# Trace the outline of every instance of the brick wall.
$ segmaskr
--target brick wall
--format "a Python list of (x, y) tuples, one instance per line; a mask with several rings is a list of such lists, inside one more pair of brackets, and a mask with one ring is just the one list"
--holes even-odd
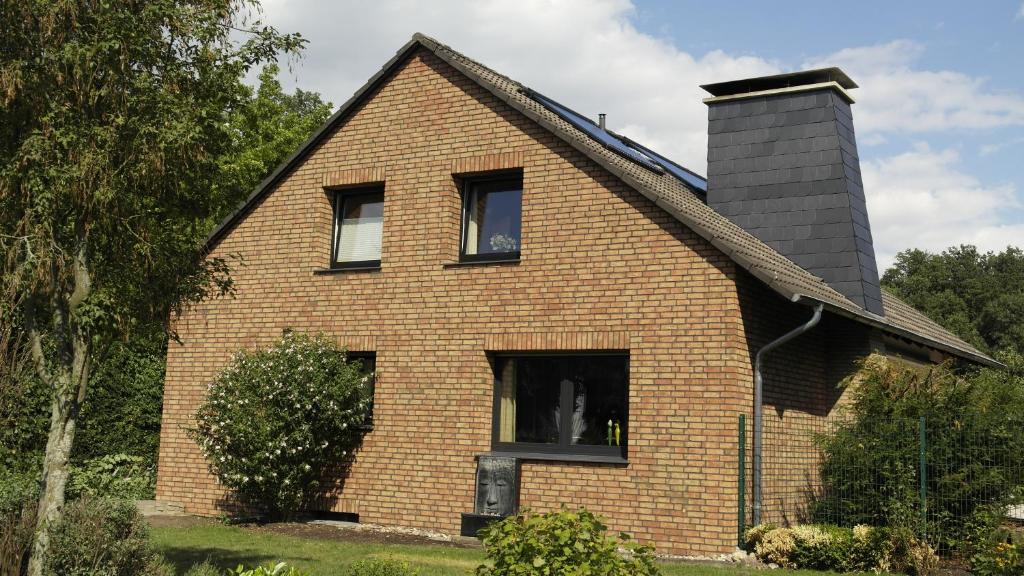
[[(870, 330), (852, 321), (826, 312), (817, 326), (766, 355), (763, 368), (764, 422), (762, 467), (763, 521), (786, 524), (806, 522), (809, 518), (809, 505), (820, 486), (815, 435), (827, 432), (848, 396), (840, 383), (856, 369), (856, 361), (871, 352)], [(810, 306), (788, 302), (746, 273), (740, 275), (738, 284), (751, 357), (764, 345), (811, 319), (813, 310)], [(751, 479), (753, 419), (747, 416), (747, 522), (752, 520), (752, 492)]]
[[(184, 504), (188, 512), (214, 515), (226, 505), (224, 492), (206, 470), (202, 455), (184, 433), (209, 381), (237, 349), (268, 345), (286, 329), (326, 332), (351, 349), (377, 351), (375, 425), (330, 500), (335, 511), (358, 513), (362, 521), (432, 528), (456, 534), (461, 513), (472, 511), (476, 454), (490, 450), (493, 385), (487, 350), (630, 349), (630, 458), (627, 466), (529, 461), (522, 466), (521, 504), (539, 510), (582, 504), (606, 516), (613, 530), (626, 530), (670, 553), (707, 554), (732, 550), (736, 531), (736, 415), (751, 406), (751, 368), (733, 262), (617, 179), (425, 51), (419, 51), (220, 242), (214, 256), (242, 255), (245, 263), (234, 270), (237, 296), (197, 305), (175, 323), (182, 342), (169, 344), (157, 497)], [(519, 264), (454, 266), (459, 252), (460, 196), (453, 173), (511, 167), (524, 169), (522, 258)], [(361, 181), (386, 183), (381, 270), (315, 275), (329, 263), (332, 216), (324, 185), (353, 185)]]

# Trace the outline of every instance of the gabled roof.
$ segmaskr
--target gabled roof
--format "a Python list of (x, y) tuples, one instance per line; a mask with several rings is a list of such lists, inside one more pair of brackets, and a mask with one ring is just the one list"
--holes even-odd
[[(548, 130), (616, 176), (723, 252), (739, 265), (785, 298), (795, 302), (821, 303), (830, 311), (930, 347), (986, 365), (999, 365), (995, 361), (890, 294), (883, 291), (884, 317), (868, 312), (830, 287), (822, 280), (799, 266), (706, 205), (701, 199), (700, 178), (686, 179), (665, 164), (660, 170), (622, 151), (613, 143), (601, 141), (589, 128), (554, 110), (551, 101), (513, 80), (418, 32), (304, 144), (255, 189), (246, 201), (220, 224), (208, 238), (204, 247), (209, 250), (267, 193), (300, 162), (402, 64), (420, 48), (428, 50), (504, 102)], [(639, 147), (643, 155), (651, 159), (651, 150)], [(625, 138), (615, 137), (621, 142), (630, 143)]]

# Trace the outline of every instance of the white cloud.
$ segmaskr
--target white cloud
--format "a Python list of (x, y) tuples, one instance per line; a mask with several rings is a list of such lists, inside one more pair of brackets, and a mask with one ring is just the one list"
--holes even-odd
[(1023, 2), (1017, 13), (1016, 18), (1017, 19), (1024, 19), (1024, 4)]
[(923, 45), (905, 39), (866, 47), (850, 48), (805, 63), (806, 67), (840, 66), (862, 87), (851, 93), (857, 101), (854, 114), (858, 135), (899, 132), (906, 133), (934, 132), (961, 129), (985, 129), (1007, 126), (1024, 126), (1024, 99), (1019, 94), (988, 89), (986, 79), (951, 71), (932, 71), (915, 69), (913, 65), (924, 52)]
[(579, 0), (560, 2), (549, 0), (472, 0), (419, 3), (397, 0), (380, 0), (370, 3), (273, 0), (265, 3), (265, 19), (284, 31), (299, 31), (311, 42), (296, 71), (302, 88), (318, 91), (337, 104), (343, 102), (418, 30), (591, 117), (606, 112), (609, 126), (700, 172), (705, 171), (707, 110), (700, 100), (707, 95), (698, 86), (703, 83), (775, 73), (780, 67), (760, 57), (731, 55), (718, 49), (696, 57), (681, 51), (669, 42), (639, 32), (630, 21), (635, 11), (629, 0)]
[(1005, 141), (984, 145), (980, 148), (979, 153), (982, 156), (989, 156), (1003, 150), (1004, 149), (1016, 146), (1024, 143), (1024, 137), (1018, 137)]
[(888, 158), (862, 161), (862, 170), (876, 255), (880, 272), (891, 266), (896, 253), (910, 247), (936, 251), (960, 244), (973, 244), (982, 250), (1003, 250), (1008, 245), (1024, 246), (1024, 223), (1010, 221), (1010, 214), (1023, 208), (1012, 184), (989, 186), (958, 169), (959, 153), (954, 149), (934, 150), (921, 142), (913, 150)]

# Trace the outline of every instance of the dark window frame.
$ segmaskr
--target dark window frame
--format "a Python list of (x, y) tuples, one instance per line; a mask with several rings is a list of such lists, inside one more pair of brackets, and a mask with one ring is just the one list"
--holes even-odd
[(370, 404), (366, 419), (362, 425), (364, 429), (372, 429), (374, 425), (374, 401), (376, 389), (376, 351), (350, 351), (346, 353), (346, 361), (361, 360), (365, 371), (367, 359), (373, 360), (373, 369), (370, 371), (374, 374), (370, 382)]
[[(629, 414), (630, 368), (631, 358), (628, 350), (586, 350), (584, 351), (541, 351), (519, 352), (497, 352), (490, 354), (490, 358), (493, 377), (491, 450), (495, 453), (516, 454), (531, 453), (541, 455), (580, 457), (611, 458), (626, 461), (628, 453), (630, 419)], [(621, 357), (625, 359), (626, 367), (624, 418), (626, 424), (620, 446), (586, 445), (574, 445), (568, 442), (570, 435), (560, 434), (559, 444), (548, 444), (521, 442), (500, 442), (500, 415), (501, 403), (499, 361), (504, 359), (532, 357), (551, 358), (561, 357), (572, 358), (589, 357)], [(571, 406), (573, 402), (573, 391), (566, 385), (560, 391), (560, 406)], [(571, 429), (571, 411), (565, 410), (561, 416), (563, 420), (561, 430)]]
[[(515, 169), (469, 175), (461, 177), (461, 222), (460, 239), (459, 262), (463, 263), (484, 262), (512, 262), (519, 261), (521, 256), (522, 232), (522, 196), (525, 191), (523, 187), (523, 169)], [(515, 183), (520, 191), (520, 250), (505, 252), (497, 252), (470, 254), (466, 253), (469, 228), (470, 207), (468, 202), (474, 185), (500, 182)]]
[[(333, 220), (332, 226), (330, 262), (329, 270), (356, 270), (379, 269), (381, 265), (381, 259), (344, 262), (338, 262), (337, 253), (343, 218), (339, 218), (343, 215), (346, 199), (386, 193), (382, 184), (369, 186), (363, 186), (356, 188), (330, 189), (326, 190), (331, 196)], [(382, 242), (383, 240), (383, 225), (382, 227)]]

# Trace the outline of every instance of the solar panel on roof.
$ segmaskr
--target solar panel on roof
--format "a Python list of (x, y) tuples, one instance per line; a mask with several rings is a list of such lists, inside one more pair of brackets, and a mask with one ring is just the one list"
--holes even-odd
[(547, 97), (532, 90), (526, 89), (527, 95), (607, 148), (659, 174), (667, 172), (677, 179), (690, 186), (706, 192), (707, 186), (706, 180), (662, 156), (628, 139), (619, 137), (613, 133), (602, 129), (590, 119), (562, 105)]
[(606, 131), (601, 129), (598, 125), (588, 118), (542, 95), (531, 90), (528, 95), (559, 116), (609, 149), (657, 173), (665, 172), (655, 161), (641, 152), (628, 146), (622, 141)]
[(707, 192), (707, 179), (702, 177), (686, 168), (627, 138), (624, 138), (627, 144), (636, 148), (653, 159), (664, 169), (679, 180), (704, 192)]

